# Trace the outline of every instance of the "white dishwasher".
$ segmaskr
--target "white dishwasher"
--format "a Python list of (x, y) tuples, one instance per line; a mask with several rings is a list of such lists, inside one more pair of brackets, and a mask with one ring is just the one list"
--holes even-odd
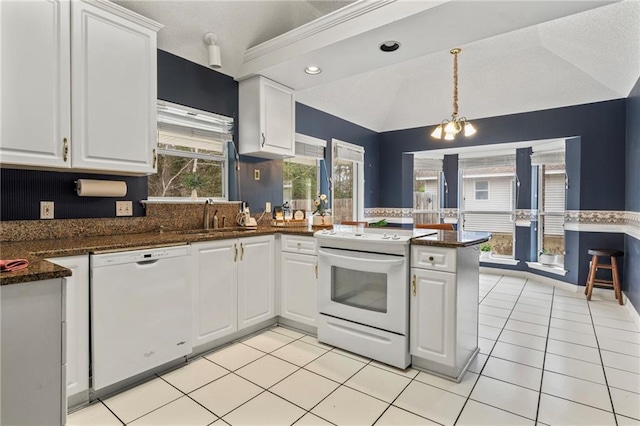
[(188, 354), (192, 351), (192, 324), (190, 262), (190, 245), (91, 255), (91, 322), (92, 384), (95, 391)]

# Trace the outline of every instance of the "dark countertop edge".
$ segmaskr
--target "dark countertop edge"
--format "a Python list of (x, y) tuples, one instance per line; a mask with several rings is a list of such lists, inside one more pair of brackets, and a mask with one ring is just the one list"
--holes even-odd
[[(67, 277), (72, 275), (71, 270), (45, 260), (47, 258), (74, 256), (100, 252), (117, 251), (129, 249), (133, 250), (138, 249), (153, 248), (227, 239), (244, 238), (262, 235), (270, 235), (279, 233), (299, 235), (312, 237), (315, 230), (295, 228), (290, 229), (265, 227), (253, 230), (223, 232), (207, 234), (186, 234), (175, 231), (167, 231), (163, 233), (152, 233), (130, 234), (136, 239), (132, 241), (121, 240), (117, 243), (93, 244), (81, 245), (82, 237), (78, 237), (79, 243), (76, 247), (56, 249), (52, 248), (46, 248), (46, 241), (42, 250), (35, 250), (12, 253), (6, 258), (28, 258), (30, 267), (19, 271), (0, 273), (0, 286)], [(23, 242), (10, 243), (4, 242), (3, 244), (33, 243), (33, 241), (21, 241)], [(153, 242), (159, 237), (166, 240), (161, 242)], [(115, 237), (119, 237), (111, 235), (103, 238)]]
[(491, 233), (485, 236), (467, 239), (464, 239), (464, 234), (462, 240), (457, 239), (459, 235), (457, 231), (440, 231), (436, 234), (426, 236), (413, 238), (410, 243), (413, 245), (419, 245), (449, 248), (464, 248), (480, 244), (489, 241), (491, 238)]

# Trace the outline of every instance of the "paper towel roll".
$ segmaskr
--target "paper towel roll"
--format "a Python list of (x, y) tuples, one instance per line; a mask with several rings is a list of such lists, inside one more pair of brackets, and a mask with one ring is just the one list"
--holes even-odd
[(77, 196), (96, 197), (122, 197), (126, 195), (127, 191), (127, 186), (126, 182), (120, 181), (99, 180), (79, 179), (76, 184)]

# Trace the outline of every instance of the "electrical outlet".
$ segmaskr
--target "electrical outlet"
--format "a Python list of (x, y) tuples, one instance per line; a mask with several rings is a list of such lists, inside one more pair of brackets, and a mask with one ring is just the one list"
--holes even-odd
[(265, 211), (266, 213), (270, 213), (271, 211), (271, 202), (268, 202), (268, 200), (265, 204)]
[(40, 219), (54, 219), (54, 202), (52, 201), (41, 201), (40, 204)]
[(132, 216), (132, 201), (116, 201), (116, 216)]

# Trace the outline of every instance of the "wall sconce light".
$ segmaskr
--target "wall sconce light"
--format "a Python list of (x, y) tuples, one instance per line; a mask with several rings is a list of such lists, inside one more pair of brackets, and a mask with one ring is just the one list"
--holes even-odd
[(221, 55), (220, 48), (217, 44), (217, 38), (216, 34), (209, 32), (204, 35), (204, 41), (208, 46), (208, 52), (209, 66), (214, 69), (218, 69), (222, 67), (221, 59)]

